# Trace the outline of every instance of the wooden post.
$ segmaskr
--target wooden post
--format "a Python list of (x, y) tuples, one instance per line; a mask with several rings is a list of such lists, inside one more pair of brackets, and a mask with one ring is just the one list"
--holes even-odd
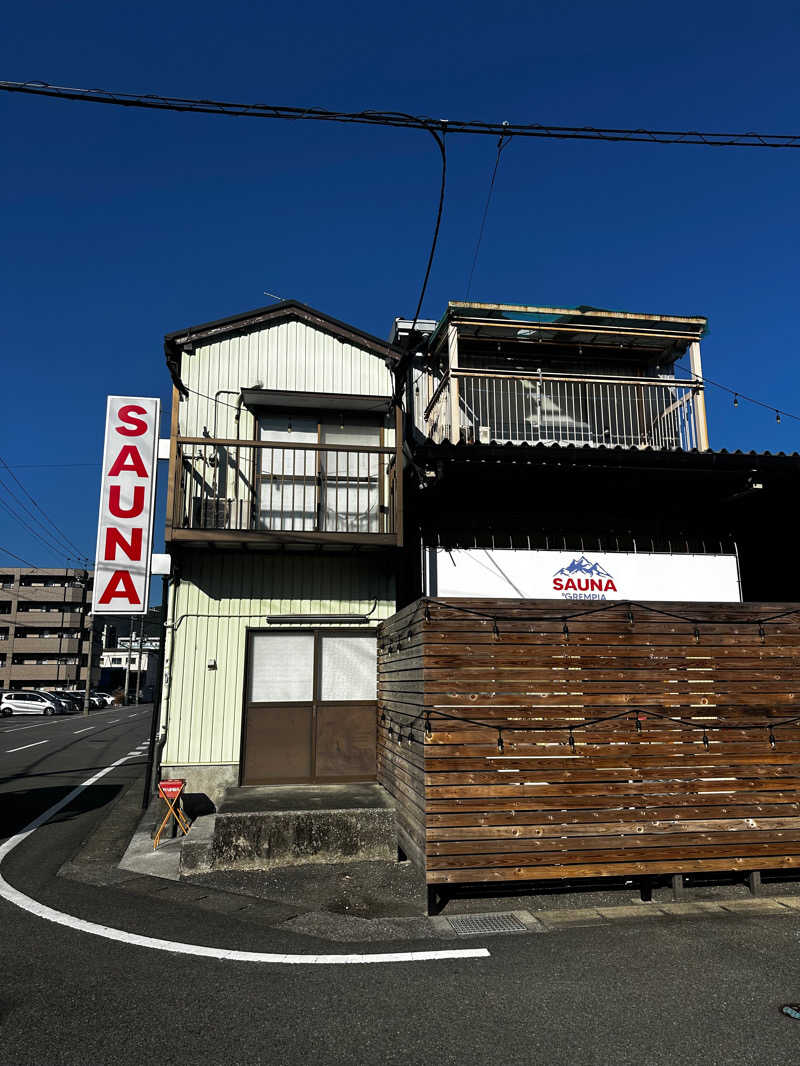
[(704, 388), (702, 384), (702, 367), (699, 342), (691, 342), (690, 347), (690, 366), (693, 377), (701, 383), (694, 393), (694, 412), (696, 435), (696, 445), (699, 450), (704, 451), (709, 449), (709, 443)]
[(177, 449), (177, 440), (179, 424), (179, 409), (180, 397), (177, 387), (173, 385), (170, 433), (170, 453), (168, 466), (167, 495), (165, 521), (165, 539), (169, 541), (172, 528), (181, 528), (183, 515), (177, 513), (177, 501), (179, 494), (177, 490), (177, 479), (179, 475)]
[(455, 324), (451, 323), (448, 327), (448, 363), (450, 410), (450, 441), (455, 444), (460, 441), (460, 415), (458, 379), (456, 375), (458, 367), (458, 341), (457, 328)]

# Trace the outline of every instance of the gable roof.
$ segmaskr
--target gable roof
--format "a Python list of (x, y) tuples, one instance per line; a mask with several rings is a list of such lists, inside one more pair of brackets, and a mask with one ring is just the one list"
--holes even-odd
[(220, 319), (192, 326), (166, 334), (164, 338), (164, 348), (167, 365), (174, 383), (181, 393), (185, 393), (185, 387), (180, 378), (180, 356), (182, 351), (191, 351), (196, 343), (211, 340), (252, 328), (290, 319), (298, 320), (381, 357), (391, 368), (402, 358), (403, 352), (389, 342), (341, 321), (296, 300), (285, 300), (271, 305)]

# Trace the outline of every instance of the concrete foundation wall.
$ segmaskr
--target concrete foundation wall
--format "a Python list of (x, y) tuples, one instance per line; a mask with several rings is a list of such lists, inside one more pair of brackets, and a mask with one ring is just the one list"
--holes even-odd
[(206, 796), (217, 806), (227, 788), (237, 785), (239, 777), (239, 764), (202, 765), (170, 764), (162, 764), (162, 778), (173, 779), (186, 779), (186, 794), (198, 793)]

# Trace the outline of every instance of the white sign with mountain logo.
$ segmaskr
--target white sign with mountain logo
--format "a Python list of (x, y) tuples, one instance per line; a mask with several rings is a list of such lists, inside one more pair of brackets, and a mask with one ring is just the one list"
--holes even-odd
[(627, 552), (595, 552), (460, 549), (451, 551), (429, 551), (427, 594), (446, 598), (474, 597), (539, 599), (740, 602), (741, 594), (737, 559), (735, 555)]

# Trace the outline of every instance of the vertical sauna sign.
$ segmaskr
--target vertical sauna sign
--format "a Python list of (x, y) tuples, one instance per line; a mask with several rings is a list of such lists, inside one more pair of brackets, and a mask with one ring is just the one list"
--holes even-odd
[(160, 404), (159, 399), (109, 396), (107, 404), (98, 532), (94, 578), (93, 614), (143, 614), (147, 611), (150, 578)]

